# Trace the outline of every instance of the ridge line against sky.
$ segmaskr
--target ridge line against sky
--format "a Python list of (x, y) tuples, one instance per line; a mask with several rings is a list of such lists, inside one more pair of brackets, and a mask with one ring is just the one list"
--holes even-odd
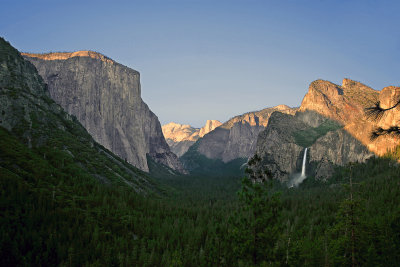
[(172, 121), (201, 128), (209, 118), (223, 122), (232, 117), (251, 111), (279, 105), (299, 106), (310, 82), (317, 79), (327, 80), (340, 84), (343, 77), (359, 81), (378, 90), (390, 85), (400, 86), (399, 66), (400, 58), (400, 23), (398, 19), (400, 12), (400, 1), (234, 1), (200, 1), (194, 0), (178, 1), (18, 1), (4, 0), (0, 12), (0, 34), (20, 51), (38, 53), (56, 51), (95, 50), (141, 73), (142, 97), (163, 124)]

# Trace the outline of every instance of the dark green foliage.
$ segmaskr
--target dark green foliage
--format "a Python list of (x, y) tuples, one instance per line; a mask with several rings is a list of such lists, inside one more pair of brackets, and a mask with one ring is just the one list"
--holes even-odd
[[(0, 37), (0, 101), (4, 110), (1, 114), (1, 135), (7, 135), (3, 126), (7, 128), (13, 136), (23, 143), (32, 148), (32, 152), (49, 164), (58, 171), (58, 176), (70, 176), (74, 175), (84, 177), (83, 179), (94, 179), (107, 184), (115, 184), (123, 186), (128, 186), (137, 191), (146, 192), (158, 191), (158, 189), (147, 174), (122, 161), (112, 153), (97, 143), (93, 139), (75, 117), (68, 114), (48, 96), (46, 86), (33, 65), (24, 59), (19, 52)], [(17, 165), (10, 161), (2, 165), (10, 171), (17, 174), (23, 171), (25, 166), (21, 164)], [(34, 175), (42, 168), (32, 168), (27, 174)], [(48, 175), (55, 176), (55, 170), (47, 168)], [(27, 164), (39, 164), (36, 159)], [(9, 155), (13, 160), (19, 155)], [(4, 150), (12, 154), (12, 148)]]
[[(348, 254), (343, 258), (349, 240), (345, 232), (347, 222), (349, 192), (344, 185), (349, 183), (347, 170), (339, 168), (333, 178), (326, 183), (322, 182), (305, 183), (296, 189), (289, 189), (275, 182), (266, 186), (244, 182), (240, 199), (235, 193), (241, 188), (239, 178), (223, 177), (166, 176), (157, 179), (164, 196), (142, 196), (133, 192), (129, 187), (117, 184), (109, 185), (100, 183), (78, 165), (73, 167), (73, 160), (67, 151), (49, 150), (44, 158), (42, 150), (30, 149), (4, 130), (0, 130), (1, 159), (0, 180), (1, 185), (0, 218), (0, 254), (1, 265), (84, 265), (195, 266), (232, 266), (260, 264), (283, 266), (300, 266), (347, 265)], [(371, 159), (368, 163), (353, 165), (354, 196), (357, 201), (357, 221), (363, 223), (356, 227), (359, 238), (355, 246), (363, 259), (360, 264), (368, 266), (396, 266), (400, 259), (400, 212), (399, 167), (388, 159)], [(282, 191), (279, 202), (274, 192)]]
[[(347, 266), (351, 263), (367, 266), (398, 266), (400, 259), (400, 167), (389, 158), (372, 159), (365, 163), (352, 166), (353, 198), (349, 198), (349, 174), (347, 168), (339, 168), (328, 182), (307, 179), (297, 188), (287, 188), (275, 180), (260, 184), (244, 179), (239, 199), (236, 193), (240, 188), (239, 174), (236, 162), (224, 171), (236, 175), (203, 175), (212, 168), (223, 167), (220, 162), (207, 162), (200, 158), (197, 162), (201, 176), (177, 176), (150, 163), (155, 175), (154, 179), (126, 163), (95, 142), (75, 118), (68, 115), (47, 96), (39, 77), (28, 63), (24, 63), (17, 51), (0, 38), (0, 58), (11, 72), (0, 73), (0, 95), (9, 108), (2, 110), (1, 115), (14, 124), (10, 132), (0, 126), (0, 266), (239, 266), (263, 265), (268, 266)], [(255, 179), (271, 177), (268, 170), (248, 170), (248, 175)], [(314, 130), (316, 136), (333, 128), (328, 125)], [(257, 155), (247, 163), (251, 165), (260, 160)], [(349, 238), (348, 232), (354, 229), (355, 238)], [(356, 256), (357, 261), (348, 260), (350, 254)]]
[(388, 158), (392, 160), (399, 161), (400, 161), (400, 145), (398, 146), (397, 146), (393, 149), (388, 151), (384, 156), (386, 158)]
[(239, 194), (239, 198), (241, 205), (241, 209), (234, 216), (231, 220), (233, 226), (228, 229), (232, 242), (234, 255), (239, 263), (250, 265), (257, 265), (270, 263), (275, 261), (276, 252), (275, 249), (281, 228), (278, 222), (280, 222), (280, 213), (282, 208), (280, 200), (279, 194), (271, 192), (270, 182), (259, 183), (255, 183), (248, 178), (242, 178), (242, 188)]
[(317, 139), (325, 135), (330, 131), (334, 131), (343, 127), (343, 126), (336, 122), (331, 120), (327, 120), (317, 127), (313, 128), (311, 127), (308, 129), (300, 131), (293, 133), (293, 136), (295, 139), (296, 144), (303, 147), (309, 147), (313, 144), (314, 144)]
[[(227, 229), (228, 216), (235, 206), (234, 193), (238, 188), (237, 179), (220, 179), (220, 185), (210, 183), (217, 180), (191, 179), (193, 185), (187, 184), (186, 177), (175, 177), (175, 181), (167, 181), (177, 189), (171, 200), (155, 197), (144, 197), (135, 193), (128, 186), (104, 185), (80, 169), (64, 168), (72, 160), (67, 153), (56, 151), (47, 154), (46, 158), (23, 145), (2, 128), (0, 132), (1, 162), (0, 181), (1, 185), (0, 220), (0, 232), (5, 234), (1, 236), (0, 242), (1, 252), (0, 265), (53, 265), (64, 264), (78, 266), (88, 264), (109, 266), (113, 264), (130, 266), (135, 265), (143, 266), (188, 265), (194, 266), (216, 264), (214, 256), (218, 254), (222, 258), (227, 245), (222, 243), (223, 229)], [(201, 191), (200, 183), (207, 186), (207, 197), (200, 193), (193, 193), (194, 187)], [(229, 183), (234, 187), (227, 187), (230, 192), (222, 185), (223, 181)], [(215, 246), (219, 246), (221, 250), (215, 250)]]
[(334, 251), (332, 259), (334, 265), (351, 266), (358, 266), (365, 265), (367, 257), (371, 252), (367, 246), (367, 229), (362, 218), (365, 211), (363, 200), (360, 197), (357, 189), (361, 184), (354, 184), (352, 180), (353, 174), (352, 170), (353, 164), (350, 164), (346, 173), (350, 183), (345, 185), (346, 194), (347, 196), (340, 204), (336, 219), (336, 223), (330, 231), (331, 239), (331, 251)]

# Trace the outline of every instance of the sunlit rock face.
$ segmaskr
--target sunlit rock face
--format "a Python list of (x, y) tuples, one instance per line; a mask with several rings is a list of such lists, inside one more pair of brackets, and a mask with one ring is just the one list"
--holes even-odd
[(164, 138), (158, 118), (141, 99), (140, 77), (139, 72), (122, 65), (98, 53), (90, 51), (80, 51), (71, 53), (24, 54), (24, 57), (33, 63), (44, 80), (48, 85), (50, 96), (70, 114), (76, 116), (96, 141), (133, 165), (148, 172), (147, 154), (156, 161), (180, 172), (184, 172), (183, 168), (176, 155), (171, 152)]
[[(400, 98), (400, 87), (390, 86), (383, 88), (379, 95), (379, 100), (382, 107), (383, 108), (387, 109), (392, 107), (397, 103)], [(398, 125), (400, 124), (400, 107), (397, 107), (397, 108), (387, 111), (382, 119), (378, 125), (384, 128), (387, 128), (391, 126)]]
[(66, 60), (75, 57), (88, 57), (101, 60), (101, 61), (106, 62), (113, 64), (115, 62), (114, 61), (107, 57), (97, 52), (91, 51), (78, 51), (74, 52), (62, 52), (46, 53), (40, 54), (26, 53), (22, 53), (23, 56), (45, 60)]
[(167, 124), (162, 126), (162, 130), (165, 138), (173, 141), (178, 142), (186, 140), (194, 141), (198, 139), (199, 128), (194, 128), (189, 125), (180, 124), (172, 122), (171, 122)]
[(378, 155), (386, 153), (388, 149), (392, 149), (399, 144), (399, 139), (389, 136), (381, 137), (373, 141), (370, 138), (370, 133), (377, 127), (381, 127), (386, 128), (393, 125), (399, 125), (400, 119), (400, 107), (387, 112), (380, 121), (374, 121), (367, 117), (365, 113), (365, 108), (373, 106), (375, 102), (379, 101), (385, 109), (391, 106), (400, 98), (400, 87), (390, 86), (385, 88), (380, 91), (375, 90), (359, 82), (348, 79), (344, 79), (341, 86), (332, 83), (327, 81), (318, 80), (311, 83), (310, 87), (301, 104), (300, 111), (311, 110), (344, 124), (344, 129), (362, 143), (368, 147), (368, 149)]
[(291, 174), (299, 172), (302, 152), (305, 147), (309, 148), (308, 162), (311, 166), (309, 175), (322, 179), (329, 178), (332, 173), (334, 165), (344, 165), (349, 162), (363, 162), (374, 154), (381, 155), (399, 144), (399, 140), (390, 136), (383, 136), (374, 141), (370, 139), (371, 132), (378, 126), (385, 128), (400, 124), (400, 108), (388, 111), (380, 121), (374, 121), (368, 118), (365, 113), (365, 108), (373, 106), (379, 100), (382, 107), (387, 108), (393, 106), (400, 97), (400, 88), (392, 86), (377, 91), (361, 83), (345, 78), (341, 86), (327, 81), (318, 80), (311, 83), (309, 89), (302, 102), (301, 106), (295, 116), (291, 116), (280, 113), (275, 113), (271, 116), (268, 126), (259, 136), (255, 153), (263, 159), (257, 165), (255, 169), (267, 168), (272, 171), (275, 178), (285, 181), (289, 179)]
[(270, 119), (267, 127), (259, 136), (255, 153), (261, 158), (261, 161), (256, 163), (255, 171), (267, 169), (272, 173), (274, 178), (284, 182), (289, 180), (292, 174), (301, 172), (303, 155), (305, 148), (308, 147), (307, 162), (307, 171), (306, 175), (311, 175), (318, 179), (324, 179), (328, 178), (332, 175), (333, 165), (344, 165), (349, 162), (362, 162), (373, 155), (366, 147), (344, 130), (342, 126), (315, 112), (311, 111), (306, 111), (302, 112), (297, 112), (296, 115), (285, 114), (278, 112), (273, 113)]
[(199, 133), (199, 137), (202, 137), (221, 125), (223, 124), (219, 121), (215, 120), (207, 120), (205, 126), (200, 129)]
[(192, 145), (200, 138), (206, 134), (212, 131), (217, 127), (221, 125), (222, 123), (216, 120), (207, 120), (205, 126), (201, 128), (194, 128), (189, 125), (185, 125), (172, 122), (162, 126), (163, 133), (165, 137), (168, 144), (173, 152), (179, 157), (183, 155), (189, 148)]

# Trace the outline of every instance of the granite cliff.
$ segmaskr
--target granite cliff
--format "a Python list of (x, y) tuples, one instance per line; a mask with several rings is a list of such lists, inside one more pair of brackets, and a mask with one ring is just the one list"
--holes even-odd
[(179, 157), (183, 155), (189, 148), (192, 145), (200, 138), (206, 134), (212, 131), (217, 127), (223, 124), (217, 120), (207, 120), (205, 126), (201, 128), (194, 128), (189, 125), (178, 124), (173, 122), (167, 124), (162, 126), (162, 130), (167, 142), (170, 147), (172, 152), (176, 154)]
[(139, 72), (122, 65), (101, 54), (90, 51), (79, 51), (74, 53), (23, 54), (36, 68), (43, 79), (47, 83), (50, 96), (70, 114), (75, 116), (93, 137), (99, 143), (141, 170), (148, 171), (147, 155), (157, 162), (165, 165), (179, 172), (185, 172), (178, 158), (170, 150), (164, 138), (158, 118), (141, 99), (140, 77)]
[(384, 136), (374, 140), (370, 140), (370, 133), (377, 127), (381, 127), (385, 128), (394, 125), (398, 125), (400, 121), (400, 108), (394, 109), (385, 113), (384, 117), (379, 121), (374, 121), (368, 118), (365, 113), (365, 108), (373, 106), (375, 102), (379, 101), (384, 109), (391, 106), (400, 98), (400, 87), (390, 86), (384, 88), (380, 91), (375, 90), (359, 82), (348, 79), (344, 79), (341, 86), (327, 81), (318, 80), (311, 83), (308, 92), (305, 96), (300, 107), (300, 111), (311, 110), (339, 122), (344, 125), (344, 129), (366, 146), (369, 150), (378, 155), (382, 155), (399, 144), (399, 140), (390, 136)]
[(236, 116), (229, 120), (213, 131), (209, 133), (199, 140), (198, 151), (200, 153), (211, 159), (222, 159), (223, 162), (228, 162), (237, 158), (246, 158), (250, 156), (254, 153), (258, 134), (267, 126), (270, 115), (275, 111), (280, 111), (286, 113), (293, 113), (294, 109), (284, 105), (280, 105), (278, 106), (264, 109), (260, 111), (246, 113), (242, 115)]
[(379, 122), (373, 121), (365, 115), (365, 108), (373, 106), (376, 101), (380, 101), (383, 107), (390, 107), (400, 96), (400, 88), (391, 86), (385, 88), (379, 92), (361, 83), (345, 78), (341, 86), (322, 80), (318, 80), (311, 83), (308, 91), (303, 100), (298, 112), (294, 116), (275, 112), (271, 117), (268, 126), (259, 136), (255, 153), (261, 160), (254, 166), (254, 171), (261, 173), (265, 167), (272, 172), (274, 178), (287, 181), (293, 173), (300, 172), (304, 149), (308, 147), (307, 163), (308, 169), (307, 174), (319, 179), (325, 179), (330, 177), (334, 165), (344, 165), (350, 162), (363, 162), (374, 154), (381, 155), (398, 145), (398, 139), (388, 136), (383, 136), (374, 141), (369, 138), (373, 129), (379, 126), (384, 127), (392, 125), (398, 125), (400, 118), (399, 109), (390, 110)]
[(273, 178), (278, 179), (283, 182), (288, 181), (293, 173), (301, 173), (302, 161), (305, 148), (308, 147), (307, 160), (307, 175), (311, 175), (318, 179), (325, 179), (330, 177), (334, 165), (343, 165), (349, 162), (362, 162), (373, 155), (368, 149), (346, 131), (342, 125), (319, 114), (313, 111), (303, 111), (292, 115), (276, 112), (271, 115), (268, 126), (259, 136), (255, 153), (261, 160), (254, 166), (253, 171), (263, 173), (265, 168), (272, 172)]
[(1, 37), (0, 40), (0, 130), (2, 145), (0, 151), (0, 173), (8, 178), (19, 179), (28, 185), (34, 184), (34, 189), (38, 186), (48, 186), (47, 182), (54, 183), (54, 187), (64, 179), (73, 177), (72, 181), (77, 180), (83, 183), (90, 184), (92, 180), (105, 184), (115, 184), (119, 186), (127, 186), (137, 192), (155, 191), (157, 186), (149, 179), (146, 173), (130, 165), (95, 141), (82, 125), (72, 116), (63, 110), (63, 108), (50, 98), (47, 86), (33, 64), (23, 58), (20, 53)]
[(199, 167), (202, 164), (198, 162), (200, 158), (201, 161), (214, 160), (221, 161), (221, 165), (238, 159), (242, 159), (239, 163), (244, 159), (246, 159), (254, 154), (256, 147), (256, 143), (258, 135), (268, 124), (268, 119), (274, 111), (280, 111), (284, 113), (293, 114), (297, 110), (284, 105), (280, 105), (278, 106), (264, 109), (260, 111), (250, 112), (234, 117), (212, 131), (205, 135), (197, 141), (195, 145), (191, 146), (189, 149), (181, 158), (184, 165), (189, 171)]

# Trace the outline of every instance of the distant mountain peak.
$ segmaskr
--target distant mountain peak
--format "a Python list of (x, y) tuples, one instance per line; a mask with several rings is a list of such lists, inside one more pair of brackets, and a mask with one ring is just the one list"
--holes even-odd
[(344, 78), (342, 82), (342, 87), (345, 88), (356, 88), (360, 90), (370, 90), (375, 91), (375, 90), (368, 86), (362, 83), (348, 78)]
[(168, 123), (162, 126), (162, 129), (165, 139), (169, 139), (175, 142), (179, 142), (187, 140), (194, 141), (198, 140), (198, 133), (199, 129), (194, 128), (189, 125), (185, 124), (181, 124), (173, 122)]
[(172, 151), (179, 156), (183, 155), (189, 148), (193, 144), (200, 138), (212, 131), (223, 123), (217, 120), (207, 120), (205, 126), (199, 129), (186, 124), (182, 124), (171, 122), (162, 126), (162, 130), (165, 138)]
[(261, 110), (248, 112), (234, 117), (225, 122), (221, 127), (227, 129), (231, 129), (234, 125), (234, 124), (239, 122), (243, 123), (247, 123), (251, 126), (261, 126), (266, 127), (270, 114), (275, 111), (290, 112), (295, 112), (296, 108), (292, 108), (286, 105), (281, 104), (273, 107), (266, 108)]
[(164, 127), (173, 129), (178, 128), (176, 129), (184, 128), (193, 128), (193, 127), (187, 124), (181, 124), (173, 122), (170, 122), (170, 123), (163, 125), (163, 127), (166, 126)]
[(170, 139), (175, 142), (188, 141), (195, 141), (199, 138), (203, 136), (222, 124), (222, 123), (217, 120), (207, 120), (205, 126), (201, 128), (195, 128), (187, 124), (182, 124), (171, 122), (162, 126), (162, 130), (166, 139)]
[(283, 110), (290, 109), (292, 108), (286, 105), (282, 104), (280, 105), (276, 105), (278, 106), (272, 107), (278, 110)]
[(200, 129), (199, 133), (199, 137), (203, 137), (205, 135), (221, 125), (223, 124), (220, 121), (216, 120), (207, 120), (205, 126)]
[(252, 155), (255, 150), (257, 138), (258, 134), (267, 126), (270, 115), (276, 111), (284, 113), (293, 114), (298, 110), (284, 105), (279, 105), (279, 106), (267, 108), (257, 111), (249, 112), (232, 118), (209, 133), (197, 141), (195, 149), (190, 148), (187, 154), (183, 155), (181, 159), (183, 163), (190, 170), (196, 169), (195, 164), (203, 164), (197, 160), (197, 155), (201, 155), (214, 160), (220, 160), (225, 163), (227, 163), (233, 160), (246, 158)]

